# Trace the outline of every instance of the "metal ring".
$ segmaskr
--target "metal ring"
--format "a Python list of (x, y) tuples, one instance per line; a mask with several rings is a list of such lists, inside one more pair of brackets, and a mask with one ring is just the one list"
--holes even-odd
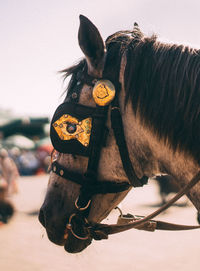
[[(89, 239), (90, 235), (88, 229), (86, 228), (88, 232), (86, 236), (84, 237), (77, 235), (73, 230), (71, 221), (73, 220), (71, 219), (77, 215), (75, 213), (71, 215), (69, 219), (69, 222), (66, 226), (67, 229), (70, 230), (73, 236), (80, 240), (85, 240)], [(87, 223), (87, 220), (86, 221)]]
[(78, 197), (75, 202), (75, 206), (79, 211), (83, 211), (87, 209), (89, 206), (91, 202), (91, 200), (88, 201), (87, 205), (83, 207), (79, 207), (77, 203), (78, 203), (78, 201), (79, 197)]

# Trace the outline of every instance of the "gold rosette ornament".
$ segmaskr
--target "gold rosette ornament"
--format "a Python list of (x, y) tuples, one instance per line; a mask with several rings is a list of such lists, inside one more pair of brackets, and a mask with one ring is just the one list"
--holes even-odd
[(100, 80), (98, 81), (97, 81), (93, 89), (93, 97), (96, 104), (100, 106), (105, 106), (109, 104), (114, 99), (115, 95), (115, 88), (113, 84), (108, 80)]

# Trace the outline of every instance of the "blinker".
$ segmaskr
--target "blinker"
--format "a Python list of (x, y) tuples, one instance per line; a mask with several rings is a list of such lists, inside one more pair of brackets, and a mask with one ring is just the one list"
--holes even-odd
[(58, 152), (63, 153), (68, 153), (72, 154), (77, 155), (89, 156), (90, 150), (90, 142), (92, 137), (93, 131), (93, 120), (97, 112), (97, 108), (85, 106), (83, 105), (69, 102), (65, 102), (59, 106), (56, 110), (52, 119), (50, 131), (50, 135), (53, 146)]

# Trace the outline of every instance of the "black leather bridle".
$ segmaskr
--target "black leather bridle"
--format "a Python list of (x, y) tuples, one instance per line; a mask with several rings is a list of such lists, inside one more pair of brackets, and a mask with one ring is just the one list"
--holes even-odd
[[(72, 171), (61, 165), (56, 160), (52, 164), (52, 171), (63, 178), (68, 179), (80, 185), (81, 185), (80, 194), (76, 204), (78, 208), (83, 210), (87, 206), (93, 195), (97, 194), (116, 193), (124, 191), (130, 188), (131, 186), (138, 187), (142, 186), (147, 183), (148, 178), (144, 176), (142, 179), (139, 179), (136, 174), (130, 160), (125, 138), (124, 133), (122, 120), (119, 106), (118, 97), (121, 87), (119, 81), (114, 83), (116, 91), (116, 96), (110, 105), (104, 106), (95, 105), (96, 107), (83, 106), (78, 103), (82, 88), (84, 84), (94, 87), (97, 80), (102, 80), (99, 78), (95, 78), (88, 75), (84, 65), (83, 70), (73, 75), (71, 83), (73, 87), (69, 91), (65, 102), (59, 106), (54, 115), (51, 126), (51, 138), (54, 148), (60, 152), (71, 153), (77, 155), (88, 156), (88, 164), (86, 172), (83, 175)], [(129, 182), (124, 182), (118, 183), (114, 181), (98, 180), (98, 168), (101, 150), (105, 145), (108, 129), (106, 125), (109, 107), (111, 108), (111, 124), (118, 147), (124, 170), (128, 178)], [(80, 143), (73, 140), (65, 147), (66, 142), (60, 140), (54, 129), (53, 123), (63, 114), (69, 114), (74, 115), (80, 118), (83, 115), (92, 117), (92, 128), (89, 146), (85, 147), (80, 144)]]

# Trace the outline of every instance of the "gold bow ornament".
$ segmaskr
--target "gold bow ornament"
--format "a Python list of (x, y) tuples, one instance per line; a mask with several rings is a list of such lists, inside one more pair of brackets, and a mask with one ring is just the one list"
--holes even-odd
[(53, 123), (53, 127), (54, 127), (58, 135), (61, 140), (66, 140), (77, 139), (80, 143), (86, 147), (89, 145), (91, 132), (92, 126), (92, 118), (87, 118), (80, 121), (76, 118), (71, 116), (68, 114), (63, 114), (58, 120)]

